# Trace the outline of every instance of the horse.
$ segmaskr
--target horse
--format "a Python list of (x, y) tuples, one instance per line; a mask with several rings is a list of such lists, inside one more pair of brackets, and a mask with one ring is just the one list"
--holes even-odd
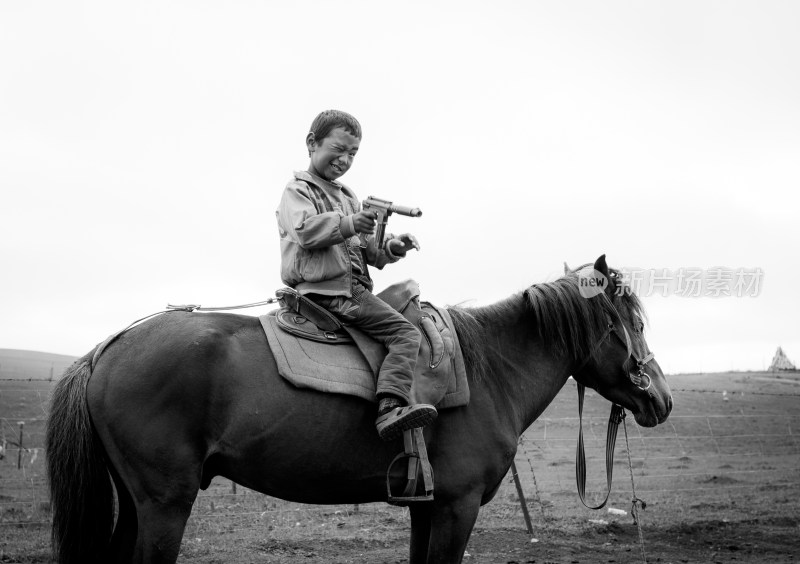
[[(319, 504), (359, 504), (387, 501), (386, 471), (403, 442), (382, 443), (374, 429), (375, 405), (360, 398), (297, 388), (280, 376), (257, 316), (176, 311), (157, 316), (124, 332), (92, 363), (93, 351), (74, 363), (54, 388), (46, 432), (46, 448), (53, 514), (52, 539), (57, 562), (176, 563), (186, 523), (198, 492), (219, 475), (263, 494), (296, 502)], [(441, 411), (437, 420), (423, 431), (436, 482), (434, 500), (410, 505), (410, 563), (460, 563), (481, 506), (492, 500), (512, 464), (521, 434), (541, 415), (570, 377), (630, 411), (639, 425), (650, 427), (665, 421), (673, 407), (669, 387), (643, 336), (644, 309), (637, 296), (621, 291), (619, 272), (607, 267), (604, 254), (592, 266), (607, 282), (597, 295), (586, 296), (578, 268), (555, 280), (534, 285), (490, 306), (448, 308), (463, 352), (471, 390), (469, 405)], [(648, 385), (633, 377), (647, 369)], [(398, 466), (395, 478), (402, 484), (405, 473)]]

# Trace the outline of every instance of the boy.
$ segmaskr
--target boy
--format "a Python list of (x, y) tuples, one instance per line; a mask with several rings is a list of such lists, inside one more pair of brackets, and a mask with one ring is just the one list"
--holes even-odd
[(380, 437), (387, 441), (400, 436), (404, 430), (424, 426), (436, 419), (437, 411), (433, 406), (425, 404), (409, 405), (411, 384), (421, 338), (416, 328), (399, 313), (372, 293), (373, 285), (366, 264), (382, 269), (387, 263), (396, 262), (413, 248), (420, 250), (416, 238), (409, 233), (397, 237), (387, 234), (383, 248), (379, 249), (372, 234), (375, 227), (375, 213), (362, 211), (360, 202), (351, 189), (335, 181), (351, 167), (361, 140), (361, 126), (354, 117), (344, 112), (329, 109), (316, 117), (306, 138), (310, 161), (308, 172), (296, 172), (286, 187), (277, 212), (282, 256), (281, 275), (283, 282), (331, 312), (345, 323), (355, 326), (384, 345), (389, 350), (378, 375), (377, 394), (379, 405), (376, 426)]

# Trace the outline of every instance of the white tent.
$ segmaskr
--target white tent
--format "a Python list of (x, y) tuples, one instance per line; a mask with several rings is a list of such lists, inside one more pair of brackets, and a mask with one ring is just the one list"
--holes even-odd
[(779, 346), (773, 358), (772, 363), (769, 368), (770, 371), (791, 370), (796, 370), (795, 365), (789, 360), (780, 346)]

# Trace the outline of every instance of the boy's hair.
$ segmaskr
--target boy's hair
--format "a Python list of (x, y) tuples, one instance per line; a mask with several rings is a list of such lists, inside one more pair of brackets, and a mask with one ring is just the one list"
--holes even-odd
[(326, 110), (317, 115), (311, 125), (310, 132), (314, 134), (315, 139), (319, 142), (323, 141), (333, 129), (340, 127), (344, 128), (350, 134), (360, 139), (362, 135), (361, 126), (355, 117), (345, 112), (337, 110)]

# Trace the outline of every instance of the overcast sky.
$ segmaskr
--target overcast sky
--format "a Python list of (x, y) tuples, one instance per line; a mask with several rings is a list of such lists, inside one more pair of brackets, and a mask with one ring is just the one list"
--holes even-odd
[(423, 209), (422, 218), (391, 217), (390, 231), (415, 233), (423, 250), (375, 275), (378, 288), (408, 277), (418, 279), (426, 300), (441, 304), (487, 304), (562, 274), (564, 261), (575, 267), (605, 253), (611, 266), (666, 277), (671, 285), (688, 273), (747, 286), (672, 288), (642, 295), (650, 317), (648, 341), (665, 372), (765, 369), (779, 344), (795, 362), (800, 361), (798, 191), (800, 181), (800, 2), (542, 2), (521, 1), (466, 2), (219, 2), (2, 2), (0, 15), (0, 347), (82, 355), (113, 332), (171, 302), (221, 306), (265, 300), (281, 285), (275, 209), (291, 172), (308, 168), (304, 139), (314, 115), (331, 107), (354, 113), (364, 128), (361, 151), (343, 180), (362, 198), (373, 195)]

